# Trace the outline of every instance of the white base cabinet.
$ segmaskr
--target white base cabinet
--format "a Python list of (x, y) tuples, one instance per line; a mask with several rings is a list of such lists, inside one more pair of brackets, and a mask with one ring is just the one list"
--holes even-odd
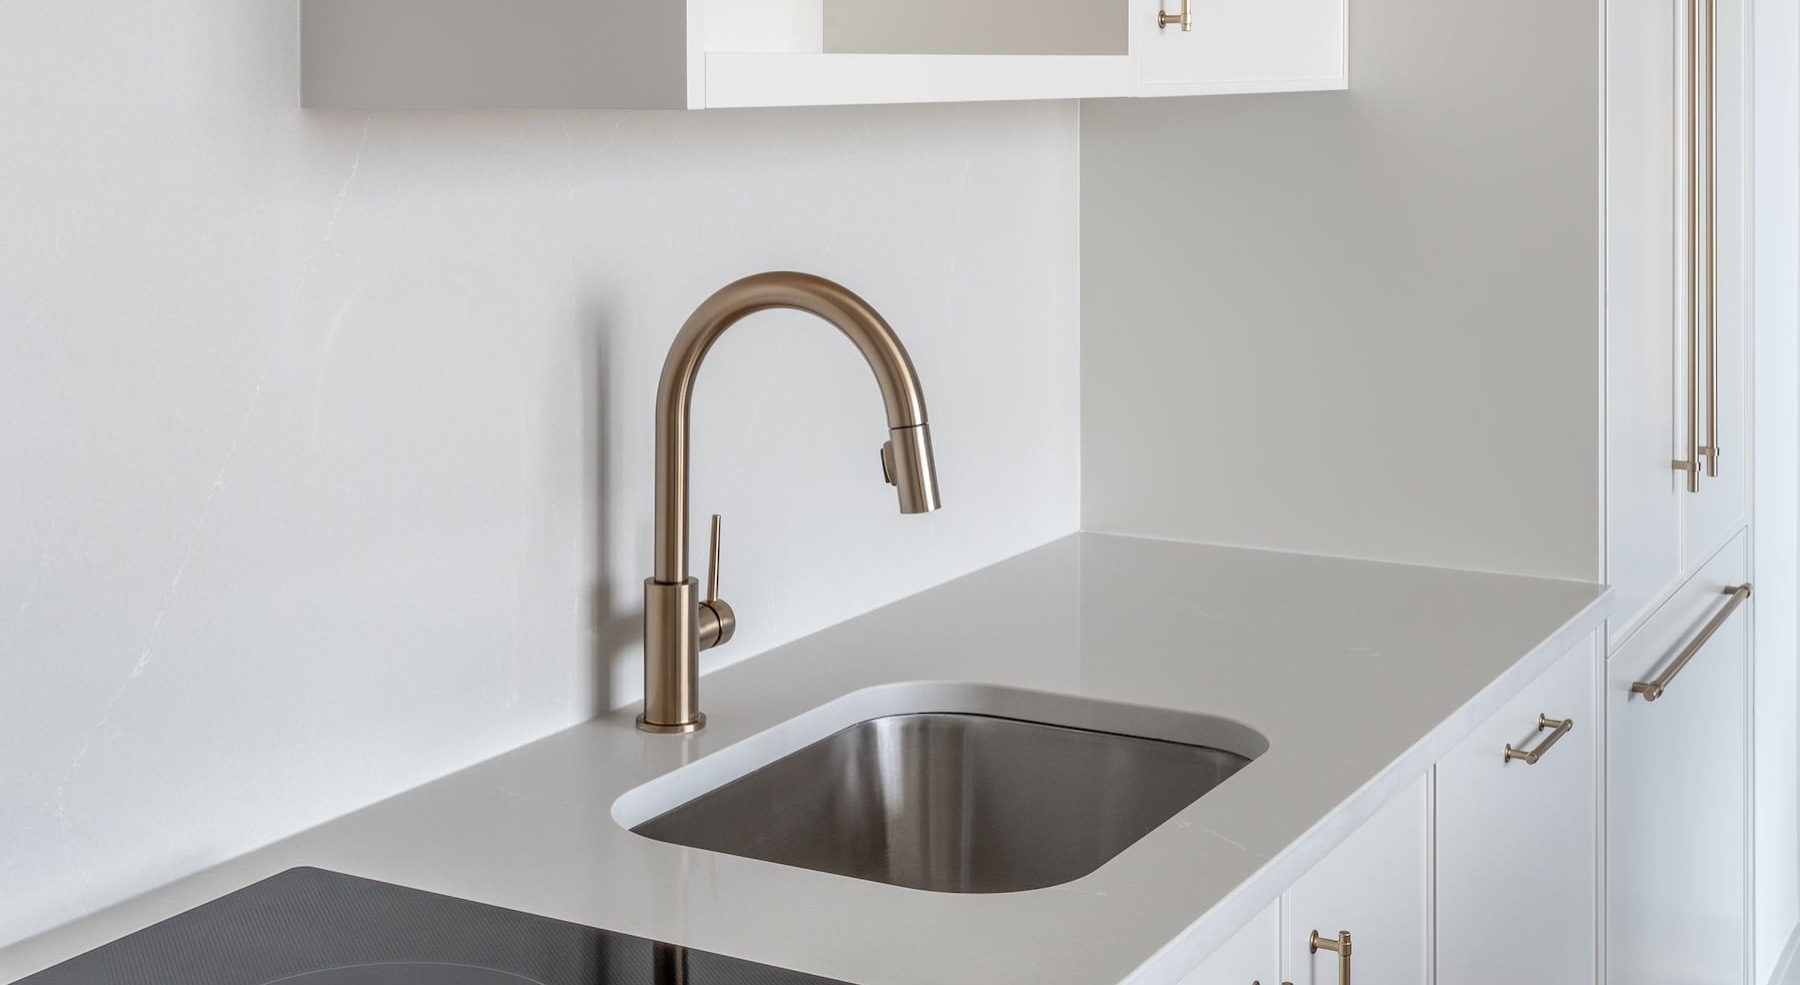
[(1181, 985), (1273, 985), (1279, 980), (1279, 957), (1282, 931), (1281, 900), (1271, 903), (1202, 964), (1182, 978)]
[[(1745, 539), (1741, 534), (1710, 562), (1611, 657), (1607, 670), (1607, 980), (1614, 985), (1742, 985), (1748, 977), (1747, 832), (1749, 822), (1748, 611), (1727, 612), (1733, 601), (1728, 592), (1745, 581), (1747, 566)], [(1667, 688), (1654, 702), (1633, 690), (1634, 683), (1666, 681)], [(1715, 623), (1716, 630), (1671, 679), (1666, 676)]]
[[(1459, 985), (1504, 985), (1594, 982), (1598, 968), (1599, 758), (1604, 733), (1596, 695), (1601, 660), (1594, 641), (1573, 649), (1439, 763), (1436, 769), (1437, 982)], [(1560, 722), (1570, 727), (1557, 737)]]
[(1428, 927), (1427, 916), (1427, 779), (1421, 776), (1200, 965), (1184, 977), (1181, 985), (1337, 985), (1344, 980), (1343, 958), (1333, 950), (1311, 948), (1312, 933), (1337, 941), (1341, 933), (1350, 933), (1352, 979), (1396, 985), (1426, 985)]
[[(1599, 717), (1600, 639), (1597, 634), (1570, 650), (1418, 780), (1410, 784), (1225, 944), (1183, 978), (1182, 985), (1339, 985), (1347, 980), (1385, 985), (1497, 985), (1594, 983), (1599, 971)], [(1350, 935), (1350, 976), (1336, 950), (1313, 947), (1314, 933), (1334, 943)], [(1571, 723), (1567, 731), (1537, 727), (1545, 717)]]
[(1330, 939), (1349, 933), (1354, 980), (1402, 985), (1425, 985), (1427, 980), (1428, 892), (1427, 780), (1423, 778), (1413, 783), (1294, 885), (1287, 894), (1288, 918), (1283, 948), (1286, 966), (1294, 985), (1337, 985), (1342, 979), (1342, 956), (1330, 950), (1311, 948), (1313, 932)]

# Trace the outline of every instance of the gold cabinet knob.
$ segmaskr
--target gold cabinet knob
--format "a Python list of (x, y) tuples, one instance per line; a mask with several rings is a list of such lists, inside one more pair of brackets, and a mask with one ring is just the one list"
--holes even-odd
[(1179, 25), (1182, 31), (1190, 33), (1193, 29), (1193, 21), (1191, 11), (1191, 0), (1182, 0), (1180, 13), (1174, 14), (1159, 10), (1158, 17), (1158, 23), (1159, 29), (1164, 29), (1173, 24)]

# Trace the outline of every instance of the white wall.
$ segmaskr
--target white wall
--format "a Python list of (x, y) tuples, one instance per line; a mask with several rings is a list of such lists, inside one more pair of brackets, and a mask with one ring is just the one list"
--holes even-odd
[(1086, 529), (1592, 580), (1599, 575), (1599, 120), (1598, 8), (1559, 0), (1500, 3), (1358, 0), (1351, 4), (1351, 90), (1340, 93), (1090, 103), (1083, 107), (1083, 515)]
[(695, 509), (728, 515), (725, 584), (742, 628), (706, 665), (733, 661), (1073, 530), (1077, 523), (1077, 111), (1072, 103), (710, 114), (548, 113), (332, 115), (297, 110), (294, 2), (0, 0), (0, 680), (0, 944), (41, 929), (639, 697), (638, 604), (649, 557), (651, 396), (666, 344), (690, 309), (715, 287), (758, 268), (795, 267), (842, 279), (884, 311), (910, 345), (931, 403), (945, 511), (902, 518), (876, 462), (885, 427), (876, 387), (853, 349), (822, 323), (771, 313), (729, 334), (708, 361), (696, 399)]
[(1756, 0), (1755, 7), (1755, 378), (1755, 580), (1759, 597), (1755, 607), (1756, 871), (1755, 982), (1768, 982), (1800, 918), (1800, 738), (1796, 719), (1800, 701), (1795, 662), (1800, 651), (1800, 569), (1800, 476), (1795, 467), (1800, 454), (1800, 14), (1792, 0)]

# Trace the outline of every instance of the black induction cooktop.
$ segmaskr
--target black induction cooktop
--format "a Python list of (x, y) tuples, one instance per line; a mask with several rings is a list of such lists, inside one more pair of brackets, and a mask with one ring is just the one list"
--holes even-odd
[(17, 985), (491, 985), (844, 985), (820, 978), (755, 963), (314, 868), (294, 868), (21, 980)]

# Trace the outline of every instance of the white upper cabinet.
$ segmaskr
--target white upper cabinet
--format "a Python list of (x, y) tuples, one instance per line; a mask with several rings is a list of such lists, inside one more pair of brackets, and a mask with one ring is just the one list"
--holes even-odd
[(1157, 26), (1157, 9), (1143, 0), (1006, 0), (972, 6), (952, 0), (691, 0), (656, 4), (636, 0), (302, 0), (302, 96), (308, 107), (374, 109), (499, 107), (688, 109), (730, 107), (1065, 98), (1343, 88), (1345, 0), (1190, 0), (1190, 28)]
[(1187, 0), (1192, 29), (1185, 32), (1158, 13), (1179, 17), (1183, 0), (1134, 0), (1133, 43), (1139, 66), (1139, 94), (1148, 96), (1336, 89), (1346, 86), (1346, 9), (1343, 0)]

